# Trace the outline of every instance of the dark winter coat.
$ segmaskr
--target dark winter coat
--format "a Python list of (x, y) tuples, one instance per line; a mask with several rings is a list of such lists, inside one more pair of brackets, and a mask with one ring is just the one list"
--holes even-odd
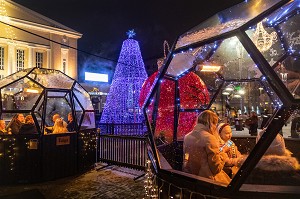
[(75, 131), (75, 124), (74, 120), (70, 122), (69, 121), (66, 128), (67, 128), (69, 132)]
[(19, 134), (34, 134), (38, 133), (36, 128), (35, 125), (35, 124), (26, 123), (22, 125), (20, 129)]
[(258, 117), (256, 116), (252, 116), (246, 120), (246, 125), (250, 126), (249, 127), (249, 134), (253, 135), (257, 135), (258, 121)]
[(12, 135), (13, 134), (19, 134), (19, 131), (21, 127), (23, 124), (23, 123), (16, 119), (14, 119), (14, 121), (10, 124), (9, 128), (11, 128)]

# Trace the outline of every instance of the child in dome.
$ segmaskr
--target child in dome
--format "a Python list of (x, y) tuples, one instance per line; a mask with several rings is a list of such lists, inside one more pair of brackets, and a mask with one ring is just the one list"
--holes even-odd
[(64, 133), (68, 132), (67, 128), (64, 126), (64, 122), (62, 118), (60, 118), (56, 119), (56, 120), (53, 127), (54, 131), (53, 129), (53, 134)]
[(234, 142), (231, 139), (232, 135), (232, 131), (230, 125), (226, 123), (220, 123), (217, 128), (218, 132), (219, 132), (220, 142), (220, 150), (226, 153), (228, 156), (230, 160), (228, 163), (226, 163), (224, 168), (222, 169), (231, 177), (233, 177), (236, 173), (238, 171), (238, 167), (237, 166), (240, 161), (242, 158), (242, 156)]

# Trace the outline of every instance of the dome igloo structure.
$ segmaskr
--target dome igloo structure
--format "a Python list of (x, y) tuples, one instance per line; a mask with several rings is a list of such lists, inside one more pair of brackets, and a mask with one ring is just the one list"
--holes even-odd
[[(178, 37), (153, 83), (147, 98), (144, 103), (143, 108), (150, 134), (151, 148), (149, 152), (157, 182), (158, 198), (194, 198), (219, 197), (230, 198), (249, 197), (264, 198), (266, 193), (272, 194), (272, 198), (296, 198), (300, 196), (299, 187), (299, 148), (300, 116), (299, 112), (300, 98), (300, 62), (299, 58), (300, 48), (300, 1), (276, 0), (248, 0), (220, 12)], [(187, 158), (183, 152), (184, 137), (188, 132), (180, 132), (180, 126), (185, 118), (196, 120), (199, 113), (208, 109), (213, 111), (218, 115), (221, 122), (229, 123), (234, 135), (232, 139), (244, 157), (238, 166), (238, 171), (232, 175), (229, 184), (199, 175), (183, 172), (183, 160)], [(164, 132), (156, 132), (156, 121), (160, 116), (160, 95), (163, 95), (161, 86), (165, 82), (172, 82), (175, 90), (174, 95), (169, 97), (173, 104), (169, 108), (174, 113), (171, 122), (164, 123), (173, 129), (171, 142), (161, 144), (160, 139)], [(180, 84), (181, 79), (191, 73), (196, 74), (203, 82), (209, 93), (205, 100), (198, 103), (181, 103), (182, 93), (190, 92), (191, 89), (203, 93), (201, 89), (194, 88), (187, 82), (184, 86)], [(277, 136), (281, 136), (287, 149), (294, 153), (284, 156), (276, 156), (262, 168), (261, 164), (266, 163), (266, 151)], [(255, 135), (249, 135), (246, 119), (250, 113), (255, 113), (258, 117), (258, 131), (265, 129), (263, 136), (257, 141)], [(290, 169), (283, 171), (270, 163), (278, 162), (282, 166), (288, 160), (292, 160)], [(276, 176), (276, 172), (285, 174)]]
[[(17, 72), (0, 80), (0, 87), (1, 97), (0, 110), (1, 118), (6, 123), (8, 132), (0, 133), (0, 177), (1, 179), (0, 184), (25, 183), (31, 183), (52, 180), (76, 174), (90, 169), (96, 161), (97, 131), (95, 127), (94, 110), (89, 95), (78, 82), (57, 70), (40, 68), (29, 68)], [(22, 115), (26, 116), (31, 115), (33, 118), (35, 126), (34, 131), (26, 132), (22, 126), (30, 125), (24, 122), (19, 130), (9, 134), (9, 129), (16, 120), (16, 115)], [(71, 113), (75, 122), (71, 130), (63, 128), (61, 133), (51, 131), (53, 124), (53, 115), (58, 114), (66, 123), (69, 119), (67, 115)]]
[(94, 110), (89, 95), (78, 82), (57, 70), (38, 68), (32, 68), (19, 71), (5, 78), (0, 81), (1, 97), (1, 117), (6, 121), (10, 121), (15, 113), (22, 113), (25, 115), (31, 114), (33, 117), (39, 133), (44, 132), (45, 126), (53, 126), (52, 115), (59, 114), (66, 122), (68, 113), (72, 113), (77, 125), (77, 129), (95, 128)]

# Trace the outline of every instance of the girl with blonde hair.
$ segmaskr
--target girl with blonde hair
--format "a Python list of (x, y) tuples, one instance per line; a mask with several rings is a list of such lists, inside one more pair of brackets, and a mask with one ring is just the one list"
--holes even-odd
[(53, 127), (53, 134), (64, 133), (68, 132), (67, 128), (65, 127), (63, 122), (64, 122), (62, 118), (60, 118), (56, 119), (56, 120)]
[(203, 111), (198, 117), (198, 123), (208, 127), (209, 133), (210, 133), (215, 136), (217, 136), (217, 130), (216, 132), (218, 121), (218, 116), (213, 112), (209, 110), (205, 110), (207, 111)]

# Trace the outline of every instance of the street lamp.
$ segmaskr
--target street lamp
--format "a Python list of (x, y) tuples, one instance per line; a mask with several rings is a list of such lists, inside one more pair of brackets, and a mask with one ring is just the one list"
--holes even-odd
[(197, 65), (195, 69), (196, 71), (207, 72), (218, 72), (221, 68), (221, 66), (213, 65), (206, 64), (204, 65)]
[(243, 107), (243, 96), (245, 93), (245, 89), (240, 86), (241, 85), (235, 86), (232, 84), (230, 84), (226, 86), (222, 92), (222, 95), (225, 96), (228, 101), (232, 99), (232, 98), (239, 99), (240, 99), (240, 109), (242, 113)]
[(222, 95), (228, 96), (229, 94), (230, 96), (230, 92), (226, 91), (225, 89), (222, 93)]
[(234, 86), (231, 84), (229, 84), (229, 85), (225, 87), (225, 91), (231, 92), (234, 91)]

